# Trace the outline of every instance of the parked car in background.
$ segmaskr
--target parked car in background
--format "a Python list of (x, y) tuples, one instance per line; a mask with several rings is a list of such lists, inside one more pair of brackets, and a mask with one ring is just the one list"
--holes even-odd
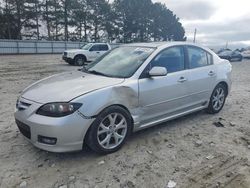
[(181, 42), (165, 42), (163, 43), (143, 43), (127, 44), (113, 49), (94, 62), (75, 72), (62, 73), (37, 82), (24, 90), (17, 101), (15, 117), (18, 128), (25, 137), (38, 148), (54, 152), (61, 152), (81, 150), (84, 142), (96, 152), (104, 154), (118, 151), (131, 133), (190, 113), (204, 109), (209, 113), (214, 114), (219, 112), (223, 107), (231, 87), (231, 75), (232, 65), (226, 60), (220, 59), (214, 52), (198, 45)]
[(242, 61), (243, 57), (240, 52), (236, 50), (234, 51), (233, 51), (229, 49), (225, 49), (221, 50), (217, 53), (220, 58), (225, 59), (231, 62), (234, 61)]
[(242, 54), (243, 58), (250, 58), (250, 47), (248, 47), (248, 48), (244, 50), (241, 54)]
[(95, 60), (97, 58), (105, 53), (111, 49), (110, 45), (106, 43), (89, 43), (85, 45), (80, 49), (76, 49), (68, 50), (64, 51), (62, 58), (68, 63), (72, 65), (83, 66), (86, 62), (90, 62)]

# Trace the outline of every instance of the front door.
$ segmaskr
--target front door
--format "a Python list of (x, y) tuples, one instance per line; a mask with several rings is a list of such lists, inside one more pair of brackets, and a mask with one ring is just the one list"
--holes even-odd
[[(141, 124), (146, 124), (174, 114), (182, 112), (188, 103), (187, 98), (188, 89), (187, 86), (188, 80), (187, 78), (188, 70), (185, 70), (185, 66), (184, 49), (182, 46), (177, 46), (175, 47), (167, 48), (159, 53), (150, 63), (147, 67), (139, 80), (139, 104), (142, 109), (141, 116), (140, 120)], [(166, 76), (157, 77), (153, 77), (143, 76), (146, 72), (155, 66), (161, 66), (166, 68), (168, 73)]]

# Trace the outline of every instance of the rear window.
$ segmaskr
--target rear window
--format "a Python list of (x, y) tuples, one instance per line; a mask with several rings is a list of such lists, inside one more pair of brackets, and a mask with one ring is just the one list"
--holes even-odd
[(108, 45), (99, 45), (100, 52), (101, 51), (108, 51), (109, 47), (108, 49)]

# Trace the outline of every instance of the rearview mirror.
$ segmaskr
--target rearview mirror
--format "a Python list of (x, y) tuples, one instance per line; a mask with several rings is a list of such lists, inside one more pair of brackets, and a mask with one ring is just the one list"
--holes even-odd
[(154, 67), (149, 71), (149, 75), (150, 77), (165, 76), (167, 75), (167, 69), (164, 67), (156, 67), (158, 66)]

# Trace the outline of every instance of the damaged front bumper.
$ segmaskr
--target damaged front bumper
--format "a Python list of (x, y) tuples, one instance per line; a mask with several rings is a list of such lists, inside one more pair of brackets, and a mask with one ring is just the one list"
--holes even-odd
[(31, 104), (25, 109), (16, 111), (14, 116), (18, 127), (20, 131), (25, 137), (30, 142), (35, 146), (39, 148), (47, 151), (56, 152), (65, 152), (81, 150), (83, 145), (84, 138), (86, 134), (88, 129), (95, 119), (93, 117), (89, 118), (84, 118), (81, 113), (77, 111), (70, 115), (63, 117), (58, 118), (39, 115), (35, 113), (37, 109), (41, 106), (41, 104), (23, 99), (21, 100), (26, 102), (23, 104)]

